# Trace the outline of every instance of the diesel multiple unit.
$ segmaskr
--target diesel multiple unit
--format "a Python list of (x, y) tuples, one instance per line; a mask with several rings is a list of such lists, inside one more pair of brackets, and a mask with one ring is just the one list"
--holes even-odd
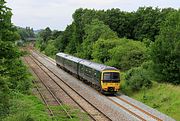
[(56, 62), (57, 66), (58, 66), (72, 74), (77, 76), (80, 79), (87, 82), (97, 88), (101, 90), (101, 92), (107, 92), (114, 93), (118, 91), (120, 87), (120, 71), (117, 69), (113, 67), (108, 66), (101, 64), (100, 64), (79, 58), (63, 53), (57, 53), (56, 56)]

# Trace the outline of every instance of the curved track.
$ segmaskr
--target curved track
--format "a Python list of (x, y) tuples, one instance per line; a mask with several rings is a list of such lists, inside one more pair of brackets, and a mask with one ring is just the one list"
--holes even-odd
[[(101, 120), (103, 121), (108, 120), (112, 120), (108, 117), (101, 111), (97, 108), (89, 101), (85, 98), (82, 96), (67, 83), (63, 80), (55, 73), (45, 65), (38, 60), (37, 57), (36, 57), (32, 54), (31, 58), (54, 82), (55, 83), (67, 93), (82, 109), (88, 113), (93, 120)], [(146, 120), (153, 121), (160, 121), (164, 120), (158, 117), (158, 116), (153, 114), (150, 112), (143, 109), (137, 105), (126, 99), (118, 95), (114, 95), (116, 96), (107, 96), (105, 97), (113, 103), (113, 104), (122, 109), (126, 112), (135, 117), (136, 117), (137, 120), (141, 120), (146, 121)], [(56, 64), (54, 60), (48, 57), (37, 52), (32, 51), (32, 53), (36, 53), (39, 56), (53, 64), (56, 65)], [(69, 89), (74, 92), (70, 92), (75, 94), (72, 94), (77, 96), (74, 96), (79, 98), (74, 98), (65, 88), (56, 81), (57, 79), (61, 81), (65, 86), (66, 84), (66, 88), (71, 88)], [(87, 109), (87, 108), (83, 106), (81, 102), (78, 102), (79, 99), (84, 100), (82, 101), (86, 104), (84, 105), (89, 105), (88, 108), (92, 108), (90, 109), (94, 111), (91, 111)], [(95, 112), (97, 113), (94, 113)]]
[[(51, 100), (54, 104), (52, 105), (60, 105), (63, 110), (66, 114), (69, 119), (72, 119), (72, 117), (68, 111), (64, 108), (62, 104), (56, 96), (51, 90), (44, 82), (42, 78), (43, 77), (40, 77), (37, 73), (38, 70), (34, 68), (32, 68), (33, 72), (35, 73), (37, 77), (40, 82), (45, 88), (47, 90), (46, 93), (50, 93), (49, 94), (51, 98)], [(40, 89), (39, 88), (35, 81), (33, 81), (33, 82), (35, 86), (35, 87), (40, 95), (43, 101), (46, 105), (47, 108), (50, 113), (50, 115), (54, 117), (55, 115), (55, 114), (51, 108), (51, 105), (50, 107), (49, 102), (51, 101), (46, 98), (45, 97), (42, 90)], [(29, 63), (29, 59), (31, 59), (26, 57), (24, 58), (26, 62), (30, 67), (32, 65)]]
[[(101, 111), (96, 107), (93, 104), (92, 106), (92, 102), (90, 102), (82, 96), (75, 90), (63, 80), (55, 74), (44, 65), (35, 57), (33, 55), (31, 56), (30, 57), (39, 68), (45, 72), (43, 73), (46, 73), (51, 80), (59, 86), (59, 88), (60, 88), (75, 102), (86, 112), (87, 112), (87, 113), (93, 120), (98, 121), (108, 121), (112, 120), (108, 117)], [(61, 81), (61, 84), (58, 83), (57, 80)]]

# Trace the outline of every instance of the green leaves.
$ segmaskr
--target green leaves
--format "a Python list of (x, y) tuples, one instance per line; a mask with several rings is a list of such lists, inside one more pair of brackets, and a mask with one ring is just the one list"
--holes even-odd
[(157, 38), (154, 44), (152, 45), (151, 50), (151, 56), (154, 63), (154, 71), (159, 75), (157, 76), (159, 81), (163, 81), (170, 82), (176, 84), (180, 84), (180, 73), (179, 75), (180, 69), (180, 54), (178, 54), (180, 50), (180, 27), (180, 10), (176, 12), (172, 12), (161, 25), (160, 34)]
[(1, 119), (7, 115), (9, 115), (8, 114), (10, 110), (10, 101), (9, 103), (10, 97), (10, 93), (13, 91), (11, 90), (16, 91), (26, 93), (28, 92), (31, 85), (31, 79), (28, 77), (30, 77), (26, 67), (25, 67), (20, 59), (19, 59), (22, 54), (15, 45), (15, 41), (19, 39), (19, 35), (14, 27), (11, 22), (11, 18), (12, 14), (10, 9), (9, 8), (5, 6), (5, 2), (6, 1), (2, 0), (0, 2), (0, 117)]
[(124, 38), (125, 39), (119, 39), (119, 41), (117, 45), (113, 48), (108, 51), (110, 56), (110, 60), (105, 63), (112, 66), (114, 66), (123, 70), (127, 70), (132, 68), (133, 67), (137, 67), (141, 65), (147, 58), (147, 49), (143, 43), (142, 42), (129, 40)]
[(83, 42), (81, 45), (81, 49), (79, 50), (82, 50), (78, 52), (79, 56), (83, 58), (90, 59), (92, 59), (93, 45), (99, 38), (104, 39), (109, 39), (118, 38), (115, 32), (114, 32), (106, 25), (101, 21), (100, 21), (97, 19), (93, 20), (92, 21), (90, 24), (85, 26), (85, 34)]
[(133, 68), (129, 70), (126, 74), (125, 79), (126, 79), (126, 83), (125, 83), (131, 90), (136, 91), (137, 91), (143, 88), (150, 88), (152, 86), (152, 82), (148, 79), (147, 73), (147, 69), (146, 71), (143, 67), (135, 67), (137, 68)]

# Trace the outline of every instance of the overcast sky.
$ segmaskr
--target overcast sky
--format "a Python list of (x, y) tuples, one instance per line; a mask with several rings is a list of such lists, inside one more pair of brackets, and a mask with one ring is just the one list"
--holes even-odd
[(32, 27), (36, 30), (37, 29), (42, 29), (48, 26), (52, 29), (63, 30), (67, 27), (66, 26), (72, 22), (72, 15), (76, 9), (80, 8), (84, 8), (105, 9), (118, 8), (124, 11), (135, 11), (139, 8), (137, 7), (150, 6), (162, 8), (172, 7), (177, 9), (180, 8), (180, 0), (6, 0), (7, 2), (8, 7), (12, 8), (13, 15), (12, 20), (13, 23), (18, 26), (24, 27), (28, 26)]

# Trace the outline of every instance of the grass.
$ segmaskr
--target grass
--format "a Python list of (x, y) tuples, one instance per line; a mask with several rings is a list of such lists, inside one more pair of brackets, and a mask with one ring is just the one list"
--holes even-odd
[[(88, 118), (86, 113), (84, 113), (80, 112), (80, 110), (76, 108), (73, 108), (67, 105), (63, 105), (63, 107), (61, 106), (51, 106), (51, 108), (56, 116), (53, 118), (53, 120), (58, 121), (78, 121), (82, 120), (84, 121), (88, 121)], [(71, 117), (70, 119), (69, 117), (64, 110), (65, 108), (70, 115)]]
[[(71, 107), (64, 105), (63, 107), (68, 110), (73, 119), (69, 119), (63, 111), (61, 112), (62, 108), (61, 106), (52, 106), (53, 112), (56, 112), (56, 116), (52, 118), (53, 117), (50, 117), (44, 104), (38, 98), (33, 95), (27, 95), (13, 92), (11, 95), (12, 95), (10, 111), (8, 116), (3, 119), (0, 119), (0, 120), (5, 121), (69, 121), (67, 120), (76, 121), (83, 120), (87, 121), (88, 119), (88, 117), (86, 113), (82, 113), (79, 109), (75, 109)], [(59, 113), (60, 111), (61, 113)]]
[(17, 93), (13, 92), (12, 95), (11, 103), (10, 112), (9, 116), (2, 120), (5, 121), (36, 121), (34, 120), (39, 121), (41, 120), (46, 121), (50, 121), (51, 119), (48, 115), (45, 108), (43, 104), (39, 99), (32, 95), (26, 95), (19, 93)]
[[(152, 88), (148, 89), (143, 89), (137, 92), (133, 92), (130, 90), (126, 89), (125, 90), (123, 86), (123, 91), (126, 92), (127, 95), (139, 101), (144, 103), (149, 106), (156, 109), (161, 112), (168, 115), (169, 116), (175, 119), (180, 121), (180, 86), (173, 86), (175, 85), (161, 83), (153, 82), (153, 84)], [(123, 80), (122, 84), (122, 86), (124, 82)]]

